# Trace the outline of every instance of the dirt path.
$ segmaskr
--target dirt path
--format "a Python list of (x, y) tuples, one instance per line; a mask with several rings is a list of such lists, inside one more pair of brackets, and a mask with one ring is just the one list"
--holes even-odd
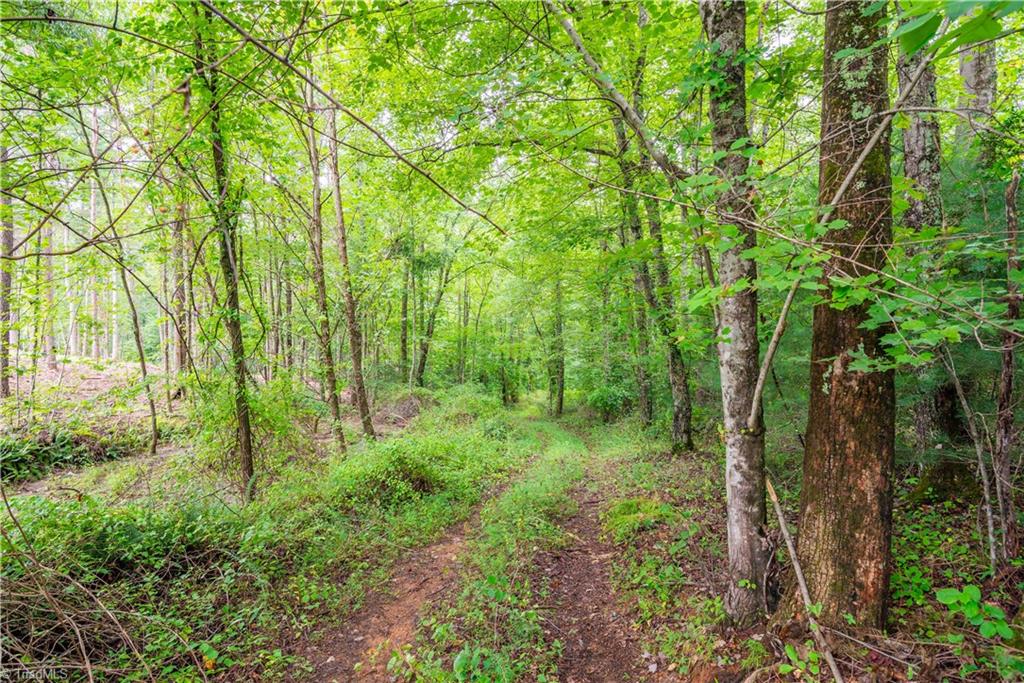
[(565, 645), (558, 666), (560, 683), (619, 683), (644, 679), (646, 673), (636, 635), (630, 627), (630, 616), (623, 612), (613, 591), (610, 578), (611, 561), (616, 552), (614, 546), (602, 540), (599, 514), (603, 501), (600, 492), (589, 490), (585, 485), (577, 488), (572, 495), (579, 505), (579, 512), (563, 526), (575, 541), (570, 547), (542, 555), (538, 559), (537, 570), (546, 574), (550, 580), (550, 610), (545, 628), (549, 639), (557, 639)]
[(392, 651), (412, 642), (420, 612), (453, 581), (458, 557), (465, 547), (467, 531), (474, 524), (472, 519), (457, 524), (440, 539), (432, 544), (412, 551), (399, 560), (392, 572), (392, 578), (386, 590), (370, 594), (361, 608), (344, 622), (342, 626), (315, 643), (309, 644), (303, 654), (314, 667), (311, 680), (324, 683), (371, 682), (385, 682), (391, 680), (386, 667)]

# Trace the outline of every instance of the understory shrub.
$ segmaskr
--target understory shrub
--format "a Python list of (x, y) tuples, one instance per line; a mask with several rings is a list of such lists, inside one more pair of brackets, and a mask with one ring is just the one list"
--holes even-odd
[[(357, 604), (366, 585), (383, 579), (381, 571), (401, 548), (426, 541), (467, 513), (491, 481), (526, 457), (529, 443), (521, 439), (493, 437), (481, 417), (497, 421), (501, 405), (465, 390), (420, 416), (407, 432), (339, 456), (282, 464), (256, 501), (242, 508), (213, 495), (173, 501), (146, 499), (115, 507), (88, 496), (67, 501), (20, 495), (10, 502), (18, 525), (5, 513), (0, 548), (0, 575), (5, 587), (0, 603), (4, 616), (0, 646), (25, 661), (56, 666), (80, 661), (81, 647), (61, 611), (90, 622), (86, 648), (99, 680), (147, 679), (143, 666), (121, 633), (130, 634), (158, 680), (197, 680), (197, 667), (238, 680), (270, 667), (289, 667), (292, 662), (273, 645), (288, 629), (305, 630), (317, 621), (317, 609), (337, 615)], [(462, 415), (466, 425), (457, 431), (448, 429), (453, 415)], [(62, 596), (58, 611), (47, 596)], [(105, 610), (121, 623), (117, 628)]]
[(4, 482), (18, 482), (38, 479), (57, 469), (78, 467), (124, 457), (140, 452), (148, 445), (150, 434), (147, 429), (133, 426), (107, 430), (83, 425), (72, 424), (56, 427), (48, 427), (25, 430), (0, 435), (0, 473)]

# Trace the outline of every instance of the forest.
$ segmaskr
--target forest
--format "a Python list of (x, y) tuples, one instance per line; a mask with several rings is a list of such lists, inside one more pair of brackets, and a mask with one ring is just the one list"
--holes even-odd
[(1024, 681), (1024, 333), (1019, 205), (1024, 157), (1024, 2), (999, 0), (0, 0), (0, 98), (0, 681), (405, 681), (498, 683)]

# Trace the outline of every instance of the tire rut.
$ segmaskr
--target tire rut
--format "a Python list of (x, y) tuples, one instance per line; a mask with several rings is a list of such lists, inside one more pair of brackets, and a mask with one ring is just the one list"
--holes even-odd
[(538, 559), (537, 570), (548, 577), (551, 609), (544, 626), (549, 640), (559, 640), (564, 646), (558, 666), (559, 680), (563, 683), (619, 683), (644, 679), (646, 672), (642, 664), (638, 637), (630, 626), (631, 616), (618, 602), (611, 583), (611, 560), (616, 554), (616, 548), (602, 538), (599, 515), (604, 499), (583, 484), (574, 490), (573, 496), (579, 507), (579, 512), (562, 526), (574, 541), (572, 546), (545, 554)]
[(458, 558), (465, 547), (467, 532), (478, 516), (474, 514), (473, 518), (456, 524), (438, 541), (409, 552), (393, 567), (391, 580), (386, 590), (372, 592), (359, 610), (351, 615), (343, 624), (316, 643), (310, 643), (302, 654), (311, 662), (314, 671), (310, 679), (319, 683), (384, 682), (391, 680), (386, 667), (392, 652), (413, 641), (419, 616), (432, 597), (446, 588), (454, 576)]

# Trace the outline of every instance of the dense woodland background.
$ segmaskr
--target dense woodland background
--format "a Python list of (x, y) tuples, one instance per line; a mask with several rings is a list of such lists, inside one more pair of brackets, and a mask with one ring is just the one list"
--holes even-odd
[(393, 680), (524, 681), (1011, 680), (1024, 676), (1024, 563), (1021, 556), (1021, 250), (1017, 208), (1024, 155), (1024, 18), (1019, 2), (930, 1), (470, 2), (6, 1), (2, 1), (2, 200), (0, 240), (0, 460), (3, 496), (0, 672), (77, 680)]

